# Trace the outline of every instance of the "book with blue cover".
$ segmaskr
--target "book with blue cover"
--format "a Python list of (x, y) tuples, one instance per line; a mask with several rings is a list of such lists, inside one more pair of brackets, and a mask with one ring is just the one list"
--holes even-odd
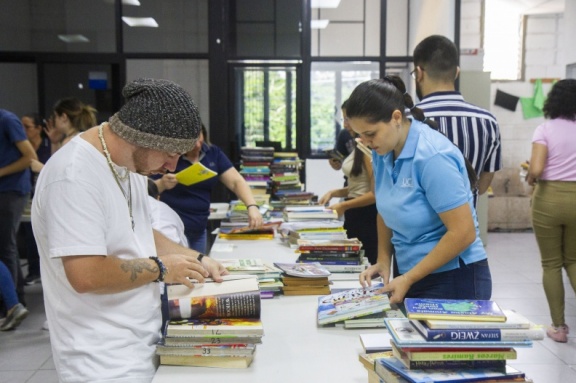
[(532, 324), (530, 328), (526, 329), (436, 329), (430, 329), (424, 322), (416, 320), (411, 320), (414, 327), (423, 335), (425, 339), (432, 342), (445, 341), (505, 341), (528, 340), (543, 340), (545, 332), (543, 326)]
[(409, 382), (414, 383), (448, 382), (453, 383), (473, 382), (494, 381), (500, 379), (508, 379), (511, 381), (516, 378), (525, 378), (524, 373), (510, 366), (506, 366), (504, 371), (500, 368), (472, 369), (419, 369), (411, 370), (395, 357), (391, 358), (384, 358), (375, 360), (375, 372), (380, 376), (386, 375), (383, 369), (393, 371)]
[(442, 299), (412, 298), (406, 298), (404, 302), (408, 319), (428, 320), (433, 319), (481, 321), (506, 322), (506, 316), (496, 302), (488, 300), (464, 300)]
[(501, 341), (491, 340), (467, 340), (451, 341), (445, 340), (432, 342), (427, 340), (414, 326), (411, 320), (404, 318), (385, 318), (384, 321), (394, 341), (400, 348), (405, 347), (435, 348), (444, 347), (460, 347), (483, 348), (492, 348), (497, 347), (501, 348), (514, 347), (528, 347), (532, 346), (532, 340), (526, 340)]

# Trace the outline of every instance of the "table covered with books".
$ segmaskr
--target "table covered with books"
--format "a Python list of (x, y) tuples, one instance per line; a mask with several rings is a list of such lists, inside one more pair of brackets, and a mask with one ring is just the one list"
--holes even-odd
[[(205, 383), (229, 381), (240, 382), (272, 382), (276, 383), (289, 382), (366, 382), (366, 371), (358, 361), (358, 354), (363, 351), (358, 334), (371, 333), (381, 333), (383, 329), (345, 329), (341, 326), (331, 327), (317, 327), (317, 318), (318, 296), (281, 296), (270, 299), (262, 299), (261, 318), (264, 329), (262, 343), (258, 345), (253, 361), (248, 368), (234, 369), (160, 365), (153, 382), (158, 383), (168, 382), (172, 383), (196, 381)], [(259, 258), (267, 262), (294, 262), (298, 256), (295, 252), (277, 239), (252, 241), (217, 239), (210, 254), (214, 259), (239, 258)], [(345, 280), (334, 280), (332, 286), (338, 288), (359, 288), (357, 274), (349, 274)]]

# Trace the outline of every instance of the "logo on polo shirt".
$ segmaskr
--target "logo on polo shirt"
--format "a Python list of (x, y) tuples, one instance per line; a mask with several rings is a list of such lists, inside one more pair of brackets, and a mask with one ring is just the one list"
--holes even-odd
[(412, 178), (403, 178), (401, 183), (401, 187), (406, 188), (412, 188), (413, 186)]

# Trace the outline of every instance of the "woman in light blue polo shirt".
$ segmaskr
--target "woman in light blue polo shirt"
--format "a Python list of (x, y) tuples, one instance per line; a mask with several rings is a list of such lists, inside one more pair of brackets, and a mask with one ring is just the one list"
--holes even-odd
[[(492, 287), (486, 252), (481, 242), (471, 189), (471, 182), (475, 182), (476, 174), (469, 173), (463, 156), (456, 146), (432, 126), (433, 122), (425, 119), (422, 111), (416, 108), (401, 79), (396, 76), (387, 76), (381, 80), (370, 80), (359, 85), (350, 96), (347, 111), (350, 125), (366, 145), (372, 148), (376, 203), (379, 214), (377, 218), (378, 238), (378, 261), (360, 275), (360, 282), (363, 286), (370, 285), (372, 276), (381, 275), (386, 283), (382, 293), (389, 293), (391, 302), (397, 303), (408, 297), (459, 299), (490, 299)], [(400, 275), (390, 281), (391, 258), (393, 251)], [(406, 118), (405, 109), (410, 109), (412, 118)]]

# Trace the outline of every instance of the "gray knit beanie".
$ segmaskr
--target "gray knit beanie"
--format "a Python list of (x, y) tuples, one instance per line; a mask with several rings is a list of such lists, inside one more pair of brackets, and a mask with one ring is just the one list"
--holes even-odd
[(124, 87), (123, 92), (126, 101), (119, 111), (109, 119), (110, 128), (123, 139), (136, 146), (172, 153), (184, 153), (192, 150), (199, 136), (201, 125), (198, 109), (191, 97), (182, 87), (168, 80), (164, 80), (141, 78), (129, 83)]

